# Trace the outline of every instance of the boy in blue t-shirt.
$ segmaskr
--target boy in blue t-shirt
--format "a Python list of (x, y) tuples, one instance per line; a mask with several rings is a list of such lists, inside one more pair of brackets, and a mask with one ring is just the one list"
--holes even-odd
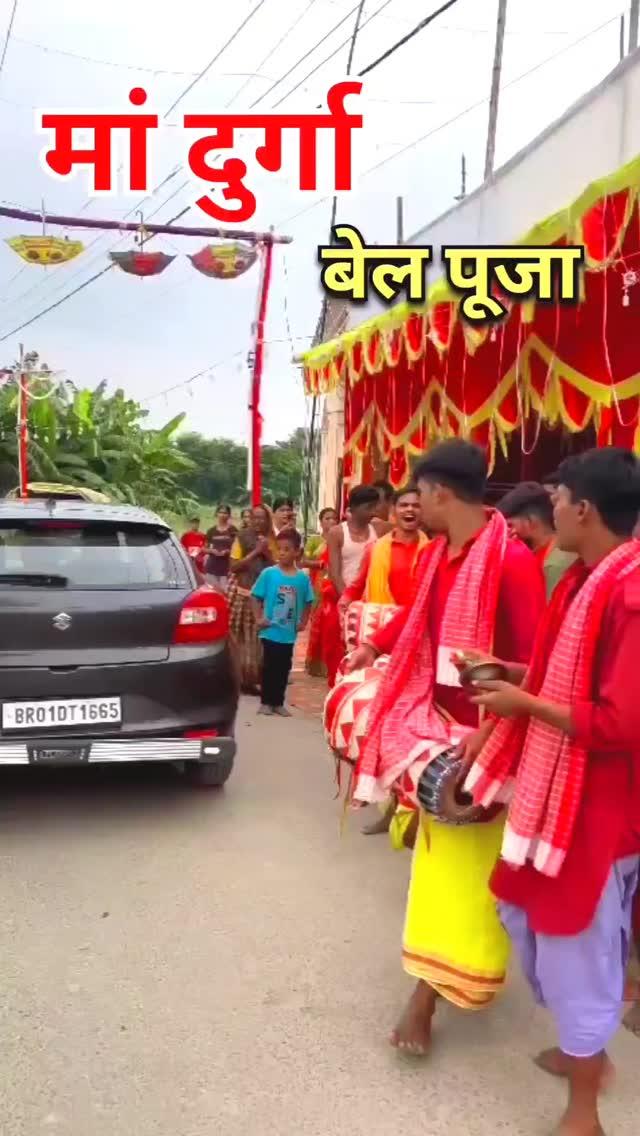
[(295, 565), (301, 545), (300, 534), (294, 530), (284, 530), (277, 536), (278, 552), (278, 564), (263, 570), (252, 590), (252, 601), (263, 649), (263, 660), (260, 714), (290, 717), (290, 712), (284, 705), (284, 701), (296, 637), (306, 626), (314, 596), (308, 576)]

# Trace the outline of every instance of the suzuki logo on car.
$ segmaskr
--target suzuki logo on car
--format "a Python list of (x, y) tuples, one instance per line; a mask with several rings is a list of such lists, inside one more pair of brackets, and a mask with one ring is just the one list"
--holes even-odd
[(68, 630), (72, 623), (72, 619), (66, 612), (61, 612), (54, 617), (52, 622), (55, 628), (61, 631), (65, 631)]

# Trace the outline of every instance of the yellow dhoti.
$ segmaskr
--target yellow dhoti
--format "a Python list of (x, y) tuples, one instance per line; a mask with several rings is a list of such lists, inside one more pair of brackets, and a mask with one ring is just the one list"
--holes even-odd
[(425, 981), (447, 1000), (464, 1009), (480, 1009), (489, 1004), (504, 985), (509, 954), (509, 940), (498, 919), (495, 900), (487, 885), (500, 852), (504, 825), (504, 814), (489, 823), (460, 826), (444, 825), (422, 811), (414, 848), (403, 943), (403, 967), (408, 974)]
[(391, 846), (395, 851), (406, 850), (405, 837), (415, 815), (415, 811), (398, 805), (390, 823), (389, 834)]

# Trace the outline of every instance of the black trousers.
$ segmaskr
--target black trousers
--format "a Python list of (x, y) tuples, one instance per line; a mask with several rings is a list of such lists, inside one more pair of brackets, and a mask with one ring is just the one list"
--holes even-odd
[(262, 639), (263, 655), (263, 662), (261, 692), (261, 700), (263, 705), (274, 707), (279, 707), (284, 704), (285, 694), (292, 663), (294, 644), (289, 644), (272, 641), (268, 639)]

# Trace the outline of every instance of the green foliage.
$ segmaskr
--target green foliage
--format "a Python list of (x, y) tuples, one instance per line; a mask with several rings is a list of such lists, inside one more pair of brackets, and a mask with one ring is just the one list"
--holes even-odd
[[(247, 447), (225, 438), (208, 439), (197, 433), (184, 433), (176, 437), (185, 415), (177, 416), (158, 430), (145, 426), (147, 411), (121, 390), (109, 395), (103, 382), (94, 389), (80, 389), (68, 382), (54, 383), (42, 365), (41, 376), (30, 380), (29, 419), (29, 480), (84, 485), (127, 503), (143, 505), (165, 516), (185, 518), (204, 507), (225, 503), (239, 508), (247, 503)], [(306, 439), (305, 429), (299, 429), (286, 441), (263, 447), (264, 498), (268, 503), (283, 495), (300, 498)], [(0, 495), (18, 484), (18, 468), (16, 422), (18, 398), (17, 385), (11, 381), (0, 388)], [(29, 359), (29, 366), (37, 368), (37, 355)]]
[[(143, 427), (146, 412), (120, 390), (109, 396), (103, 383), (93, 390), (79, 389), (68, 383), (53, 385), (49, 379), (35, 379), (30, 383), (28, 460), (30, 480), (83, 485), (98, 490), (124, 502), (140, 504), (161, 513), (169, 511), (185, 514), (197, 503), (185, 477), (193, 471), (193, 465), (177, 447), (174, 436), (182, 421), (182, 415), (158, 430)], [(18, 475), (16, 423), (18, 390), (11, 382), (0, 390), (0, 491), (5, 492), (17, 485)]]
[[(215, 505), (222, 504), (239, 507), (248, 504), (247, 484), (247, 447), (231, 440), (221, 438), (207, 439), (198, 433), (187, 433), (179, 436), (177, 443), (179, 449), (195, 465), (195, 471), (185, 480), (202, 503)], [(295, 499), (300, 498), (305, 456), (306, 431), (301, 427), (286, 441), (263, 447), (262, 456), (264, 499), (268, 504), (280, 496), (290, 496)]]

